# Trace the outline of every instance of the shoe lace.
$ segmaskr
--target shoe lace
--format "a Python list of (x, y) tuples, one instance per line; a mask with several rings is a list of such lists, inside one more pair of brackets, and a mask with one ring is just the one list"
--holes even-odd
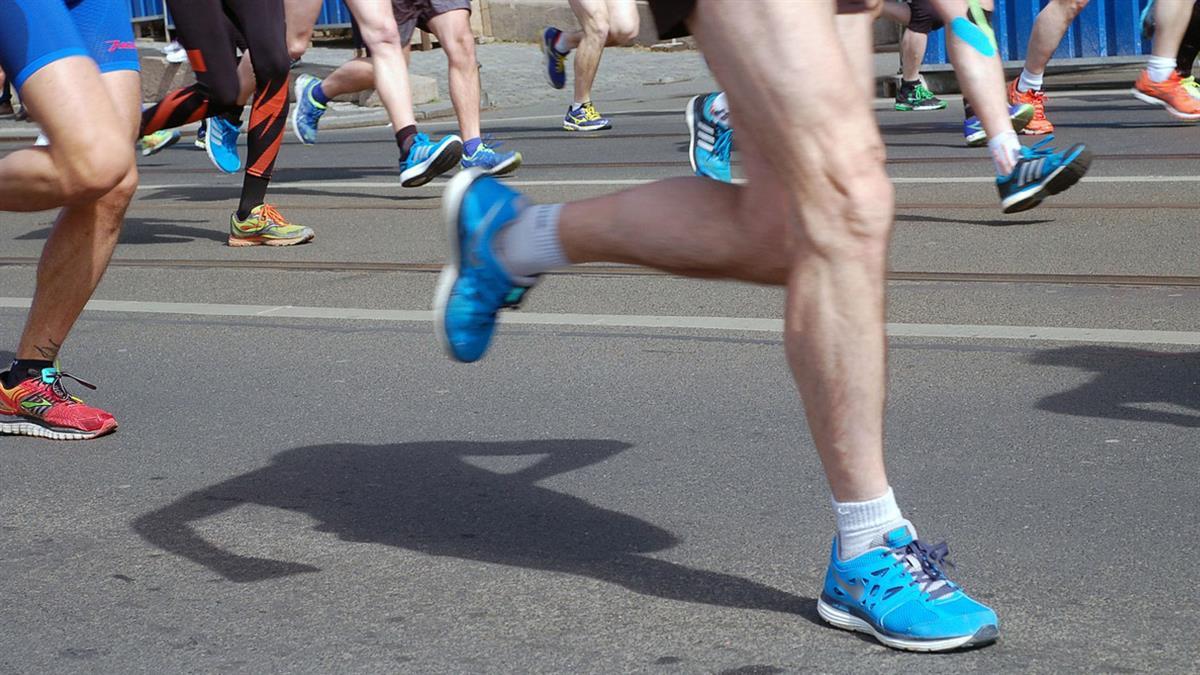
[(62, 378), (69, 378), (92, 391), (98, 389), (95, 385), (78, 377), (55, 368), (49, 368), (43, 370), (40, 380), (45, 389), (49, 391), (58, 402), (67, 405), (73, 405), (83, 403), (80, 399), (68, 393), (62, 383)]
[(1033, 145), (1023, 149), (1023, 154), (1030, 158), (1047, 157), (1057, 154), (1057, 150), (1049, 144), (1054, 139), (1054, 135), (1050, 134)]
[(595, 108), (592, 102), (589, 101), (583, 104), (580, 109), (584, 114), (585, 120), (592, 121), (600, 119), (602, 117)]
[(954, 564), (948, 559), (948, 544), (944, 541), (932, 546), (920, 540), (914, 540), (905, 545), (892, 548), (891, 553), (904, 563), (912, 578), (911, 583), (930, 595), (932, 600), (953, 592), (956, 588), (943, 571), (945, 567), (955, 568)]
[(277, 225), (284, 226), (286, 227), (291, 225), (283, 215), (272, 205), (264, 203), (260, 211), (260, 217), (270, 221)]
[(933, 93), (923, 84), (918, 83), (914, 88), (913, 93), (913, 99), (917, 101), (924, 101), (935, 98), (934, 97)]
[(1028, 93), (1031, 97), (1031, 101), (1034, 107), (1034, 120), (1045, 120), (1045, 93), (1041, 90), (1032, 90)]

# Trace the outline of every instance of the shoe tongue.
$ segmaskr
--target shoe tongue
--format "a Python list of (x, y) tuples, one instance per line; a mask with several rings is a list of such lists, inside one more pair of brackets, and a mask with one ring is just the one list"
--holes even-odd
[(893, 548), (899, 548), (905, 546), (915, 540), (912, 531), (907, 525), (903, 525), (888, 532), (884, 535), (884, 540), (888, 547)]
[(53, 367), (48, 367), (41, 370), (40, 378), (44, 384), (54, 384), (59, 379), (58, 376), (59, 372), (57, 368)]

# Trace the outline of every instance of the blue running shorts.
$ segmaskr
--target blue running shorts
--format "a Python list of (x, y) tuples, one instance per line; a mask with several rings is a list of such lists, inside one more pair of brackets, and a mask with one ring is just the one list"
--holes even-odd
[(52, 62), (73, 56), (85, 56), (93, 59), (103, 73), (124, 70), (139, 71), (137, 51), (133, 36), (128, 0), (0, 0), (0, 65), (18, 90), (33, 73)]

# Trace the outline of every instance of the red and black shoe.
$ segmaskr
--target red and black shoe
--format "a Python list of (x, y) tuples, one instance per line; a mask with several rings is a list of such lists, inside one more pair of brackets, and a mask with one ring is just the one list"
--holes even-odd
[(0, 373), (0, 435), (23, 435), (58, 440), (82, 440), (91, 439), (115, 431), (117, 424), (115, 418), (107, 412), (87, 405), (66, 391), (61, 381), (63, 377), (68, 377), (94, 391), (95, 386), (59, 370), (55, 367), (42, 369), (40, 375), (31, 377), (18, 383), (11, 388), (5, 387), (3, 383), (7, 378), (7, 373)]

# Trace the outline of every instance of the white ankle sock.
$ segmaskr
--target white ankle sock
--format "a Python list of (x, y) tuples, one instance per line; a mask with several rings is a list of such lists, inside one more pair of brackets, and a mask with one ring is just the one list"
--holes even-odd
[(991, 152), (997, 175), (1007, 175), (1011, 173), (1020, 157), (1021, 146), (1016, 133), (1012, 131), (1008, 131), (988, 140), (988, 146)]
[(571, 48), (566, 45), (566, 39), (567, 33), (564, 31), (559, 33), (553, 44), (553, 49), (562, 55), (570, 54)]
[(517, 221), (499, 233), (493, 243), (494, 250), (500, 262), (509, 273), (519, 281), (532, 283), (535, 276), (548, 271), (570, 265), (559, 240), (558, 226), (562, 204), (533, 205), (524, 211)]
[(725, 128), (729, 128), (729, 113), (728, 104), (725, 92), (720, 92), (709, 105), (709, 113), (716, 122)]
[(833, 500), (838, 532), (838, 542), (839, 556), (842, 560), (847, 560), (858, 556), (873, 548), (884, 544), (884, 538), (887, 533), (899, 527), (905, 526), (912, 528), (911, 523), (904, 519), (895, 499), (893, 490), (889, 487), (885, 494), (875, 499), (861, 502), (840, 502)]
[(1176, 67), (1177, 62), (1175, 58), (1150, 55), (1147, 65), (1148, 77), (1154, 82), (1162, 82), (1168, 79)]
[(1024, 93), (1033, 90), (1041, 90), (1043, 83), (1043, 73), (1034, 74), (1026, 69), (1023, 69), (1017, 84), (1017, 90)]

